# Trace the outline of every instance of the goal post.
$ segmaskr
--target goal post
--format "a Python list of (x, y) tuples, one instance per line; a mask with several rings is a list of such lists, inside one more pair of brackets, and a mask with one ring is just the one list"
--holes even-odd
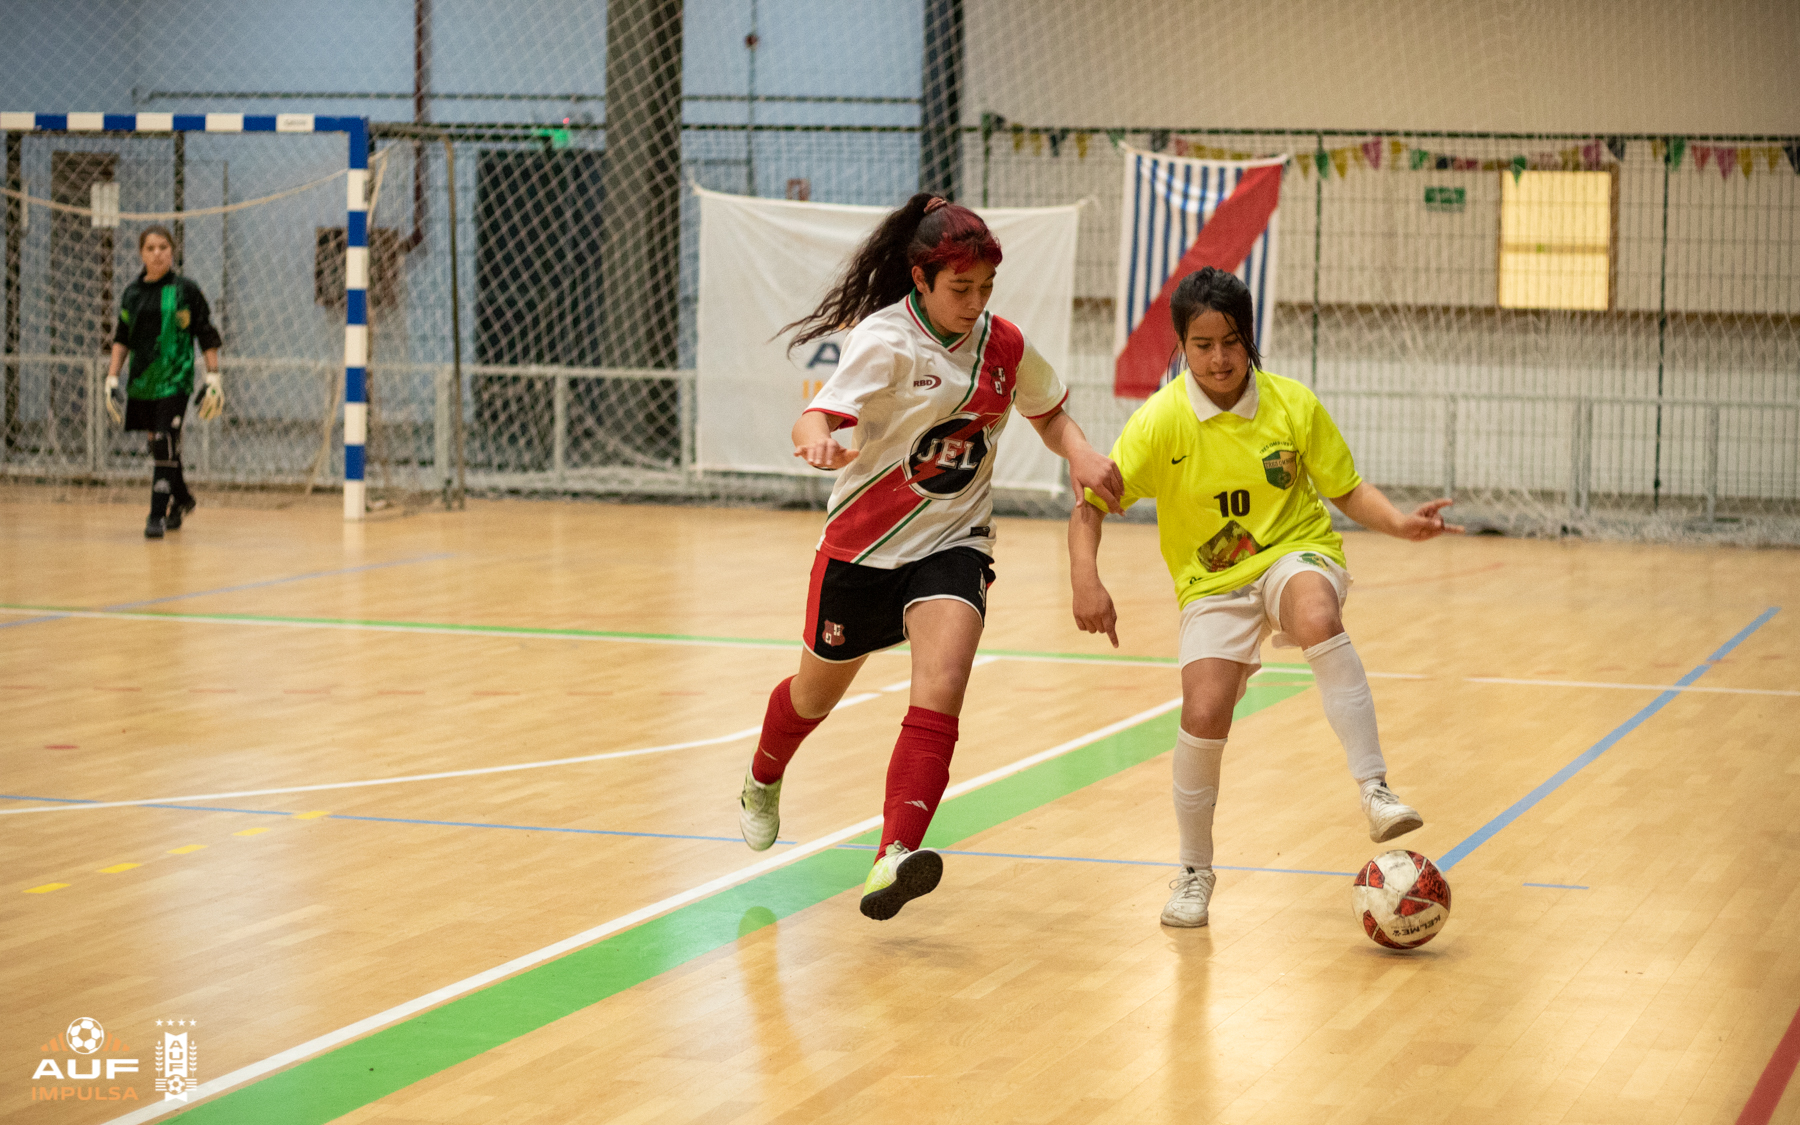
[(0, 133), (92, 135), (119, 134), (154, 135), (268, 133), (293, 134), (343, 134), (347, 140), (344, 268), (343, 429), (344, 519), (351, 522), (363, 519), (366, 510), (365, 451), (368, 433), (367, 374), (369, 347), (368, 306), (369, 253), (368, 214), (369, 127), (366, 118), (295, 113), (270, 114), (218, 113), (129, 113), (75, 112), (49, 113), (0, 111)]

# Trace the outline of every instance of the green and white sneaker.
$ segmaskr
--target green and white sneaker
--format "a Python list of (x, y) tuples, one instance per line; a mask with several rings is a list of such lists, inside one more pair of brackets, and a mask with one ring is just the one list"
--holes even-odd
[(755, 851), (767, 850), (777, 838), (780, 823), (779, 804), (781, 780), (765, 785), (755, 780), (752, 773), (747, 772), (740, 798), (740, 829), (746, 844)]
[(906, 902), (931, 892), (941, 880), (943, 865), (940, 853), (930, 849), (910, 850), (896, 840), (889, 844), (887, 851), (876, 862), (868, 875), (860, 905), (861, 913), (874, 920), (886, 920), (896, 915)]
[(1208, 925), (1210, 896), (1216, 883), (1216, 874), (1210, 869), (1183, 868), (1182, 872), (1170, 884), (1173, 892), (1161, 915), (1162, 925), (1187, 928), (1200, 927)]

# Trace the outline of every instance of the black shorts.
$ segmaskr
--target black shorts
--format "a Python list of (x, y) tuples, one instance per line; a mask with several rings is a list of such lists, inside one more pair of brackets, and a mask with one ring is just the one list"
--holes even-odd
[(170, 431), (180, 429), (190, 401), (190, 394), (177, 394), (157, 399), (127, 399), (124, 429), (128, 431)]
[(947, 597), (968, 603), (985, 620), (986, 591), (996, 578), (989, 557), (973, 548), (955, 547), (893, 569), (869, 567), (817, 555), (811, 578), (804, 643), (814, 656), (832, 663), (848, 662), (906, 641), (904, 617), (907, 607), (916, 602)]

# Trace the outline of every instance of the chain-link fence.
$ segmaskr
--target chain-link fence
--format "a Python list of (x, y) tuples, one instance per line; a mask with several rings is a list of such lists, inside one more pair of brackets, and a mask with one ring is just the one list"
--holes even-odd
[[(1112, 395), (1123, 146), (1192, 155), (1291, 155), (1282, 190), (1276, 303), (1265, 366), (1313, 385), (1344, 428), (1366, 477), (1405, 496), (1451, 493), (1476, 523), (1503, 529), (1800, 542), (1800, 150), (1783, 137), (1177, 129), (1013, 123), (970, 103), (960, 2), (924, 0), (923, 11), (871, 7), (852, 18), (639, 0), (564, 10), (440, 3), (370, 4), (356, 27), (306, 27), (317, 59), (361, 59), (362, 42), (411, 45), (412, 92), (354, 84), (357, 74), (405, 72), (395, 51), (297, 89), (257, 75), (248, 25), (186, 21), (184, 36), (145, 18), (109, 29), (106, 47), (155, 61), (128, 91), (37, 73), (32, 98), (113, 97), (141, 112), (352, 112), (372, 115), (368, 478), (374, 503), (419, 505), (474, 492), (664, 496), (710, 502), (819, 503), (825, 481), (695, 471), (693, 455), (699, 209), (688, 186), (836, 203), (892, 206), (923, 185), (994, 207), (1083, 201), (1070, 364), (1071, 413), (1105, 446), (1137, 403)], [(143, 446), (107, 424), (98, 391), (114, 307), (137, 268), (134, 221), (108, 227), (95, 212), (174, 214), (181, 270), (202, 286), (225, 337), (226, 415), (191, 427), (186, 454), (196, 481), (254, 487), (331, 487), (342, 479), (343, 147), (342, 137), (40, 132), (6, 127), (5, 416), (0, 471), (17, 479), (94, 480), (134, 489), (149, 475)], [(1505, 193), (1517, 170), (1600, 172), (1609, 178), (1605, 301), (1590, 310), (1503, 307)], [(1061, 5), (1021, 31), (1008, 67), (1052, 103), (1080, 84), (1117, 106), (1132, 74), (1052, 74), (1030, 62), (1095, 13)], [(1503, 101), (1513, 80), (1499, 64), (1480, 66), (1473, 101)], [(1010, 511), (1061, 512), (1067, 498), (1001, 497)], [(1249, 95), (1219, 108), (1226, 120), (1252, 119)], [(1505, 19), (1518, 48), (1529, 38), (1522, 8)], [(64, 43), (38, 53), (84, 75)]]

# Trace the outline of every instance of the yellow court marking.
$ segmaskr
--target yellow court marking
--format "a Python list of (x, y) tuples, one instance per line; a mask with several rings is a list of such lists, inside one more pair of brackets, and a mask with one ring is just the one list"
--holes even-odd
[(126, 862), (107, 867), (108, 868), (99, 869), (99, 873), (120, 873), (143, 865), (135, 862)]
[(40, 894), (44, 893), (48, 893), (65, 888), (71, 885), (66, 883), (50, 883), (27, 889), (24, 893)]
[(293, 819), (306, 820), (315, 819), (325, 817), (330, 815), (329, 811), (323, 810), (317, 810), (293, 814)]
[(269, 827), (254, 827), (233, 833), (234, 836), (244, 837), (253, 836), (269, 831)]
[(194, 844), (196, 845), (188, 845), (168, 850), (168, 854), (178, 855), (191, 853), (204, 849), (207, 845)]

